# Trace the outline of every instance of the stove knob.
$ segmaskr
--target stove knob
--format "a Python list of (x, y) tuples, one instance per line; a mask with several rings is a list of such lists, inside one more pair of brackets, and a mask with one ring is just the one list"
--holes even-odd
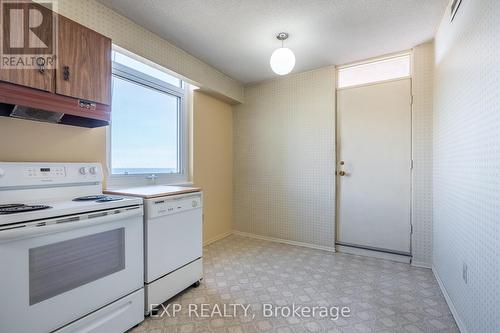
[(0, 168), (0, 177), (4, 176), (5, 174), (5, 173), (4, 169)]
[(85, 175), (86, 173), (86, 168), (85, 167), (81, 167), (79, 170), (79, 172), (81, 175)]
[(90, 167), (89, 169), (89, 173), (93, 175), (97, 174), (96, 173), (96, 168), (94, 167)]

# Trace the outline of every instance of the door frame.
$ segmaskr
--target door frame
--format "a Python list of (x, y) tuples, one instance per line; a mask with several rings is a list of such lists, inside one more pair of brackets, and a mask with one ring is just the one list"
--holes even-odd
[[(414, 199), (413, 180), (414, 163), (413, 156), (414, 149), (413, 106), (413, 52), (409, 50), (381, 57), (373, 58), (364, 61), (338, 66), (335, 67), (335, 139), (335, 168), (334, 172), (335, 176), (335, 244), (334, 244), (336, 251), (341, 252), (393, 260), (407, 263), (411, 263), (413, 256), (413, 197)], [(367, 246), (360, 246), (346, 245), (338, 242), (339, 232), (339, 217), (340, 205), (339, 200), (340, 189), (338, 177), (339, 146), (338, 140), (339, 126), (338, 115), (339, 111), (338, 98), (339, 96), (338, 91), (380, 84), (402, 80), (406, 80), (410, 79), (410, 94), (411, 98), (410, 107), (410, 193), (410, 201), (409, 205), (410, 209), (409, 215), (410, 229), (410, 252), (409, 256), (382, 249), (378, 249)], [(356, 85), (343, 88), (338, 88), (338, 74), (340, 69), (358, 65), (370, 63), (403, 55), (410, 54), (410, 75), (393, 79), (379, 81)]]

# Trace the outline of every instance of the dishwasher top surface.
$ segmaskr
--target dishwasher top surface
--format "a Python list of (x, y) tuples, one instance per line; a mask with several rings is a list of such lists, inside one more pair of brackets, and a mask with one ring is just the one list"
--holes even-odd
[(149, 186), (137, 187), (121, 189), (109, 190), (104, 191), (105, 194), (123, 195), (139, 197), (146, 199), (162, 197), (183, 194), (199, 192), (201, 191), (201, 188), (195, 187), (173, 186), (167, 185), (153, 185)]

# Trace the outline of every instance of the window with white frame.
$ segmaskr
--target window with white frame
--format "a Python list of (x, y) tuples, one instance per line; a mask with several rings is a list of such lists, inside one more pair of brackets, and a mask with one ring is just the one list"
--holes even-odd
[(173, 183), (187, 181), (187, 135), (186, 86), (183, 81), (170, 74), (166, 70), (155, 64), (120, 49), (114, 49), (112, 53), (113, 76), (112, 81), (112, 104), (111, 125), (109, 130), (108, 141), (109, 186), (137, 186), (154, 183)]
[(344, 88), (366, 84), (383, 81), (407, 77), (411, 76), (411, 63), (410, 54), (402, 54), (385, 58), (358, 64), (356, 64), (340, 67), (338, 71), (338, 80), (337, 84), (338, 88)]

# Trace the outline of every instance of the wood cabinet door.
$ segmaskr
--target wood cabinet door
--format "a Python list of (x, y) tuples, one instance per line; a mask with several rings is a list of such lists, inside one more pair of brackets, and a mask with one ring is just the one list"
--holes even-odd
[(8, 69), (0, 68), (0, 81), (3, 81), (20, 85), (38, 89), (51, 92), (54, 92), (54, 88), (55, 88), (53, 79), (54, 73), (54, 69), (46, 69), (42, 71), (35, 69)]
[[(29, 48), (29, 44), (26, 46), (28, 38), (24, 37), (21, 41), (24, 47), (9, 48), (8, 42), (2, 41), (3, 45), (3, 52), (6, 59), (10, 53), (17, 55), (12, 57), (12, 61), (10, 61), (7, 68), (0, 64), (0, 81), (3, 81), (46, 91), (54, 92), (54, 73), (53, 66), (48, 66), (47, 60), (53, 61), (53, 49), (55, 45), (52, 34), (55, 15), (51, 10), (37, 4), (31, 3), (19, 3), (7, 3), (7, 5), (19, 10), (27, 11), (34, 8), (43, 13), (44, 18), (43, 23), (36, 30), (36, 36), (46, 44), (46, 47), (36, 48)], [(3, 24), (1, 29), (6, 29), (3, 35), (9, 35), (10, 24)], [(37, 62), (37, 58), (41, 58), (43, 62)], [(52, 16), (52, 21), (45, 18)], [(37, 63), (40, 64), (37, 68)]]
[(59, 15), (58, 26), (58, 41), (59, 45), (58, 54), (58, 65), (56, 73), (56, 93), (68, 96), (108, 105), (111, 105), (111, 40), (104, 36), (79, 24)]

